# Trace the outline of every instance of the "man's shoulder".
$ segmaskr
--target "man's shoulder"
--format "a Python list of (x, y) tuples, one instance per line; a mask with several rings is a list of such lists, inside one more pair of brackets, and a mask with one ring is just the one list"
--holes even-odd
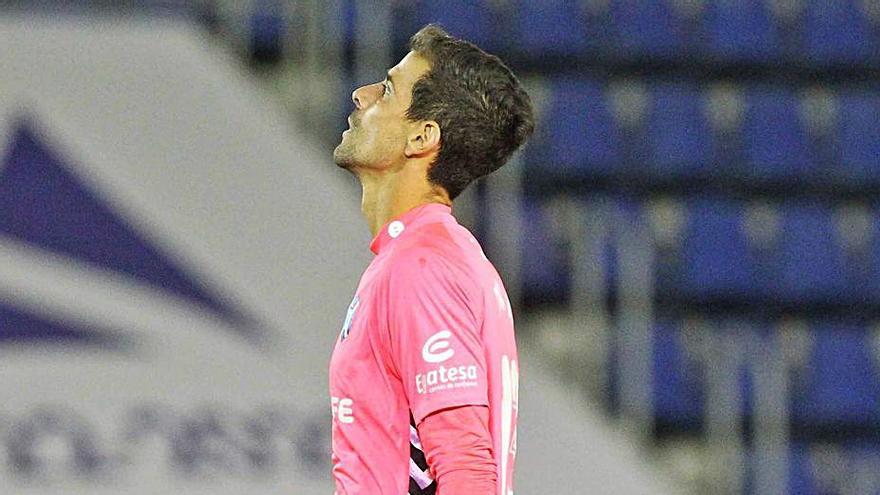
[(393, 261), (403, 263), (411, 262), (415, 259), (428, 255), (439, 258), (440, 260), (461, 261), (464, 254), (464, 250), (456, 239), (456, 234), (449, 225), (443, 222), (436, 222), (424, 225), (406, 237), (402, 238), (391, 254)]
[(471, 256), (463, 242), (455, 237), (459, 234), (451, 230), (450, 226), (441, 222), (424, 225), (407, 237), (401, 239), (388, 256), (387, 273), (390, 278), (415, 277), (453, 279), (473, 279), (475, 267), (468, 261)]

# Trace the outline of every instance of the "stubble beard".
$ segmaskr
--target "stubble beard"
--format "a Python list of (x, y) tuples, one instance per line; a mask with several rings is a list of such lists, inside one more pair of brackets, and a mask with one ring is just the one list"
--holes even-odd
[(339, 168), (353, 172), (357, 162), (355, 155), (357, 150), (356, 146), (351, 141), (352, 136), (348, 136), (348, 143), (344, 137), (342, 141), (334, 150), (333, 155), (334, 161)]

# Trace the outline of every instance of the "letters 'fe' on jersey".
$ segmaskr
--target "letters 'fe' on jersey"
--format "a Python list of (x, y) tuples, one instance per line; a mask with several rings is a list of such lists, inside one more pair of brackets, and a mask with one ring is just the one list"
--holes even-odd
[(501, 279), (472, 234), (455, 220), (448, 206), (434, 203), (418, 206), (383, 226), (369, 247), (377, 255), (363, 274), (336, 342), (330, 364), (330, 386), (332, 419), (332, 462), (337, 494), (413, 495), (434, 494), (437, 488), (421, 447), (417, 427), (426, 416), (441, 409), (466, 405), (484, 405), (490, 407), (490, 427), (498, 473), (498, 494), (512, 494), (516, 441), (518, 363), (511, 307)]

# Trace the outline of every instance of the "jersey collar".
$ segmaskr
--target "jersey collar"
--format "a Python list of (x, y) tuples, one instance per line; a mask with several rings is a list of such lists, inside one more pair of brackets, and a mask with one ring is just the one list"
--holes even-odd
[(419, 225), (424, 223), (428, 220), (442, 216), (451, 215), (451, 207), (440, 203), (427, 203), (415, 207), (402, 214), (386, 223), (379, 231), (370, 244), (370, 248), (373, 253), (377, 255), (390, 243), (402, 235), (405, 231), (414, 229)]

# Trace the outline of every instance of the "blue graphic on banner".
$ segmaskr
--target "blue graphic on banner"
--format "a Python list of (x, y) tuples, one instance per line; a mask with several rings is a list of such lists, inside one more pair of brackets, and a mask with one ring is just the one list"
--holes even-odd
[(132, 277), (186, 299), (215, 314), (250, 339), (263, 337), (261, 327), (250, 317), (216, 297), (193, 275), (185, 272), (176, 261), (156, 248), (127, 222), (115, 213), (66, 166), (63, 157), (41, 140), (28, 121), (22, 120), (14, 129), (5, 157), (0, 165), (0, 235), (6, 235), (31, 245)]
[(27, 343), (36, 345), (53, 344), (62, 344), (66, 347), (95, 347), (107, 350), (124, 351), (132, 351), (137, 344), (126, 337), (101, 329), (73, 325), (69, 322), (56, 322), (5, 306), (0, 304), (0, 346), (6, 343)]

